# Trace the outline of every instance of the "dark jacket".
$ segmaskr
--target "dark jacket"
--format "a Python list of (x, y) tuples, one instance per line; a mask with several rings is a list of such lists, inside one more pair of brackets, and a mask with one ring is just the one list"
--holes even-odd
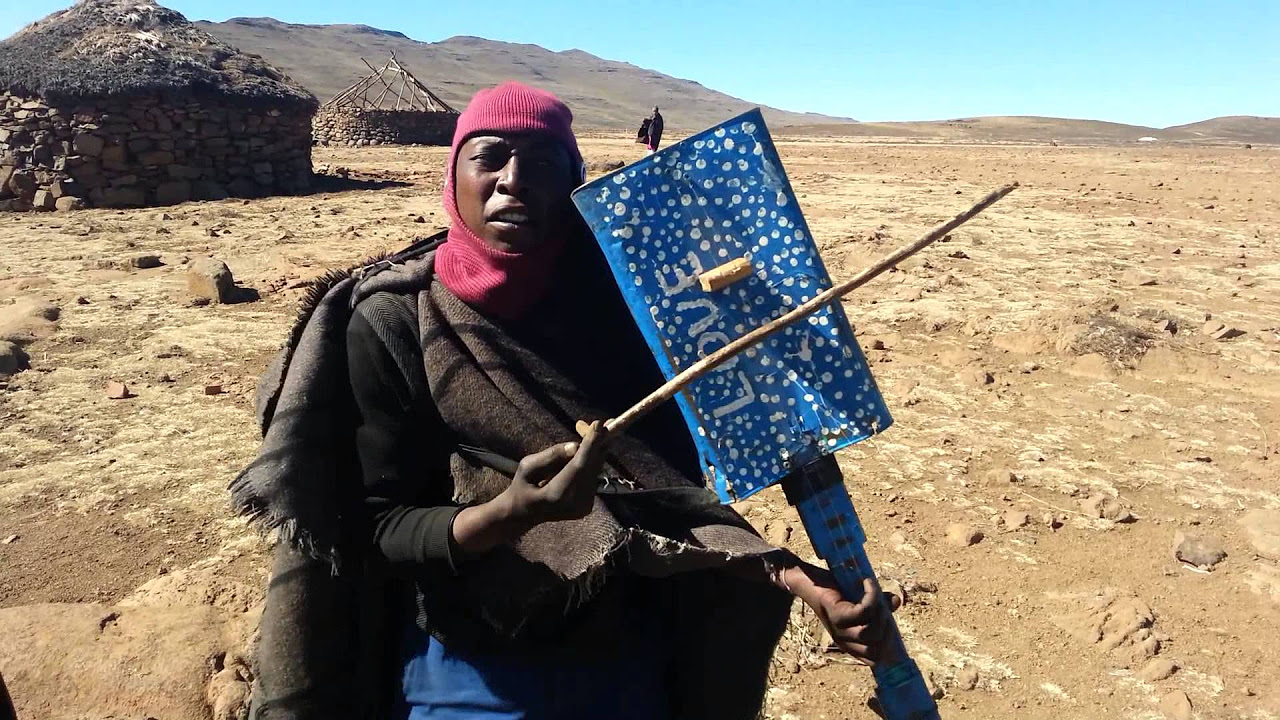
[(655, 111), (650, 119), (648, 131), (649, 146), (655, 149), (659, 147), (664, 127), (664, 121), (662, 115)]

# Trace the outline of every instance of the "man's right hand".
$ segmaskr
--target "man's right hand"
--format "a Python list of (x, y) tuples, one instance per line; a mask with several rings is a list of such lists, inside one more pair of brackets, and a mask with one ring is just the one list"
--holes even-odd
[(523, 458), (509, 487), (495, 499), (481, 505), (464, 508), (454, 519), (452, 533), (456, 546), (469, 553), (481, 553), (499, 544), (512, 541), (531, 528), (544, 522), (577, 519), (586, 516), (593, 508), (600, 474), (604, 464), (607, 431), (596, 422), (581, 443), (562, 443)]
[(531, 527), (542, 522), (577, 519), (586, 516), (592, 509), (605, 459), (606, 431), (599, 423), (594, 423), (581, 443), (571, 442), (557, 445), (522, 459), (511, 484), (503, 494), (509, 504), (512, 518)]

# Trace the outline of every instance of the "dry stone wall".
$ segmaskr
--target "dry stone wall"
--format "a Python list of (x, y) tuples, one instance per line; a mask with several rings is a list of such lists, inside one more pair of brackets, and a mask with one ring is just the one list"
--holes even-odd
[(351, 108), (329, 109), (322, 108), (316, 115), (313, 122), (313, 136), (316, 145), (358, 147), (390, 144), (397, 145), (447, 145), (451, 143), (458, 116), (454, 113), (393, 110), (363, 110)]
[(167, 205), (188, 201), (260, 196), (305, 191), (311, 184), (311, 110), (306, 109), (236, 106), (222, 100), (158, 95), (96, 101), (79, 106), (50, 106), (40, 99), (17, 97), (7, 92), (0, 96), (0, 210), (63, 209)]

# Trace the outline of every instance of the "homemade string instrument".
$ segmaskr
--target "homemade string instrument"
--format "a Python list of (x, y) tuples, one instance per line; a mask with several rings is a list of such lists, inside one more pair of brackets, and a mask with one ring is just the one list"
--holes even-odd
[[(759, 110), (753, 110), (580, 187), (572, 198), (598, 240), (625, 299), (668, 382), (605, 426), (617, 433), (662, 402), (674, 396), (693, 435), (708, 484), (725, 503), (739, 501), (780, 482), (788, 501), (796, 506), (816, 553), (826, 561), (846, 599), (859, 600), (863, 579), (875, 576), (864, 550), (865, 537), (833, 453), (887, 429), (893, 421), (838, 299), (940, 238), (1013, 190), (1017, 183), (993, 192), (972, 208), (842, 284), (833, 287)], [(894, 624), (886, 656), (873, 668), (880, 705), (890, 720), (938, 717), (936, 705)]]

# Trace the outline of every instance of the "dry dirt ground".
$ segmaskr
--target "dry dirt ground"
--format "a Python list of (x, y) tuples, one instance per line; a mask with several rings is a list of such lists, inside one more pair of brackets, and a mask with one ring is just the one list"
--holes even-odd
[[(846, 305), (897, 421), (891, 430), (841, 456), (879, 570), (908, 590), (899, 618), (910, 647), (938, 690), (946, 717), (1280, 718), (1280, 574), (1275, 537), (1245, 531), (1245, 513), (1280, 506), (1280, 148), (1115, 148), (898, 144), (861, 139), (801, 138), (779, 146), (833, 277), (846, 277), (1011, 178), (1024, 187), (937, 246), (850, 298)], [(86, 603), (100, 633), (133, 619), (140, 585), (152, 605), (180, 604), (240, 615), (257, 601), (266, 575), (262, 542), (227, 510), (226, 482), (252, 458), (258, 443), (251, 406), (255, 378), (284, 339), (306, 279), (443, 228), (439, 197), (444, 149), (318, 150), (317, 166), (350, 168), (352, 179), (385, 182), (304, 197), (189, 204), (161, 210), (0, 216), (0, 334), (24, 344), (32, 368), (0, 381), (0, 625), (33, 603)], [(775, 718), (868, 718), (869, 673), (823, 651), (807, 617), (797, 613), (776, 665), (767, 713)], [(181, 708), (161, 715), (145, 693), (114, 709), (60, 714), (62, 688), (0, 633), (0, 665), (23, 717), (188, 717)], [(223, 259), (259, 301), (197, 308), (185, 298), (185, 263), (204, 255)], [(768, 492), (741, 508), (761, 531), (803, 553), (808, 542), (780, 493)], [(1208, 572), (1176, 559), (1171, 546), (1180, 531), (1227, 555)], [(157, 672), (163, 653), (123, 661), (106, 682), (132, 686)], [(594, 163), (638, 158), (637, 145), (596, 137), (583, 146)], [(968, 546), (946, 539), (955, 522), (985, 536)], [(239, 660), (219, 652), (207, 672), (231, 673)], [(1209, 317), (1237, 332), (1216, 340), (1204, 328)], [(108, 399), (108, 381), (127, 383), (131, 398)], [(160, 267), (132, 269), (131, 258), (159, 254)]]

